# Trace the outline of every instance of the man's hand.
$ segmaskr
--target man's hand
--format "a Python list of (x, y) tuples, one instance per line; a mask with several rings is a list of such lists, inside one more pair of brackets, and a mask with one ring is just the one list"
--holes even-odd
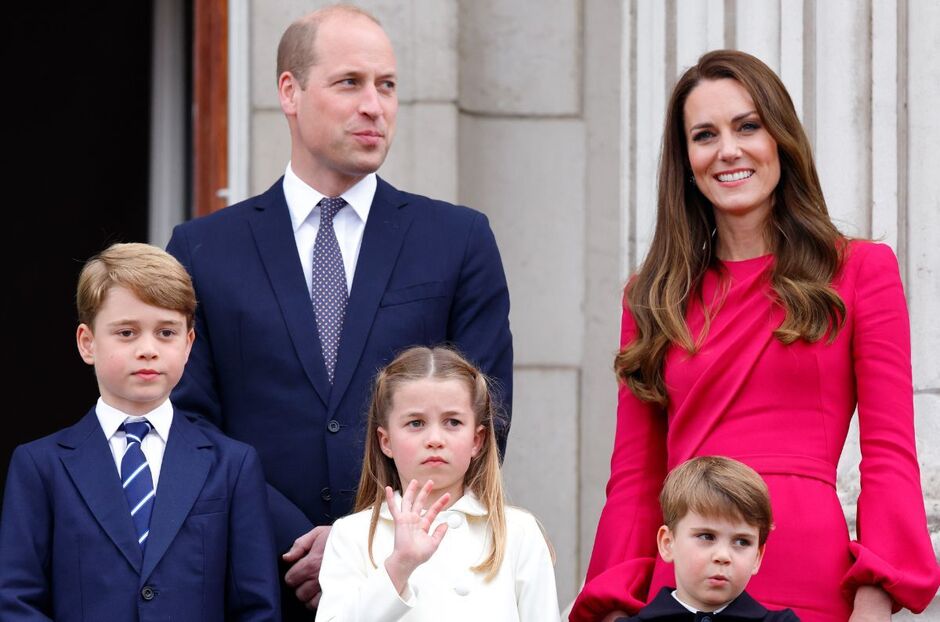
[(287, 562), (295, 562), (285, 575), (284, 579), (287, 585), (294, 589), (297, 597), (309, 609), (315, 609), (320, 599), (321, 591), (318, 578), (326, 543), (331, 527), (327, 526), (319, 526), (296, 539), (290, 550), (282, 555), (282, 559)]

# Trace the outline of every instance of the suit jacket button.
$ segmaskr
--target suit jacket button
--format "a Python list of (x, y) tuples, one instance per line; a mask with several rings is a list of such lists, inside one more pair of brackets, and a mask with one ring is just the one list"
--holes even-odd
[(327, 429), (332, 433), (336, 433), (340, 431), (341, 426), (339, 422), (335, 420), (331, 420), (328, 422)]
[(322, 500), (327, 502), (331, 500), (331, 491), (329, 487), (325, 487), (321, 489), (320, 494)]
[(154, 599), (156, 595), (155, 590), (150, 586), (146, 586), (141, 589), (140, 596), (146, 601), (150, 601)]

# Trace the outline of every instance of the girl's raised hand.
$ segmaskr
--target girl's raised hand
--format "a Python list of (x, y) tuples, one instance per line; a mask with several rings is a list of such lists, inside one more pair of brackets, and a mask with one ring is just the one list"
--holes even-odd
[(386, 570), (399, 594), (403, 594), (409, 577), (418, 566), (428, 560), (437, 549), (447, 530), (447, 523), (442, 523), (431, 533), (429, 532), (431, 524), (450, 499), (449, 492), (443, 495), (424, 512), (424, 506), (434, 483), (429, 479), (418, 491), (418, 481), (412, 479), (403, 494), (400, 508), (396, 507), (393, 490), (389, 487), (385, 488), (387, 504), (395, 524), (394, 549), (391, 555), (385, 561)]

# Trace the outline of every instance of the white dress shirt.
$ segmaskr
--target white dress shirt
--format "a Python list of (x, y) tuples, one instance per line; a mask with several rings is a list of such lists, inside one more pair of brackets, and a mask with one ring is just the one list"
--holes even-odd
[(155, 409), (142, 416), (131, 416), (107, 404), (99, 397), (96, 407), (96, 414), (109, 445), (120, 477), (121, 462), (126, 448), (126, 434), (118, 428), (128, 419), (132, 422), (147, 419), (153, 428), (142, 440), (141, 448), (150, 468), (154, 488), (156, 492), (163, 457), (173, 418), (173, 409), (169, 398)]
[[(689, 611), (693, 613), (698, 613), (699, 610), (695, 608), (681, 600), (677, 594), (677, 590), (673, 590), (671, 593), (672, 597), (681, 605)], [(720, 607), (709, 613), (719, 613), (728, 607), (733, 600), (732, 600)]]
[[(349, 205), (339, 211), (333, 219), (334, 230), (343, 260), (346, 276), (347, 292), (351, 291), (352, 284), (366, 222), (377, 187), (377, 176), (373, 173), (366, 176), (356, 184), (340, 195)], [(291, 219), (296, 244), (307, 285), (309, 290), (312, 277), (313, 250), (320, 223), (320, 209), (317, 204), (325, 195), (305, 183), (293, 171), (289, 162), (284, 175), (283, 188)]]
[[(328, 537), (319, 577), (322, 593), (316, 616), (317, 622), (481, 622), (559, 622), (559, 613), (553, 565), (545, 538), (534, 517), (526, 511), (509, 506), (505, 507), (506, 529), (505, 555), (497, 575), (490, 581), (483, 580), (486, 575), (469, 570), (489, 556), (491, 536), (484, 506), (469, 492), (436, 517), (429, 531), (445, 521), (448, 529), (437, 551), (411, 574), (402, 597), (398, 594), (385, 568), (384, 562), (394, 548), (394, 523), (386, 504), (382, 505), (373, 544), (374, 567), (369, 558), (368, 537), (371, 509), (336, 520)], [(400, 502), (400, 494), (396, 493), (396, 502)]]

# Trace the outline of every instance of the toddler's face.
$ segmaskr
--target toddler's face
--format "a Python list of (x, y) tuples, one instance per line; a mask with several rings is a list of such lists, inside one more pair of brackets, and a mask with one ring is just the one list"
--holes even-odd
[(740, 519), (730, 520), (724, 518), (706, 517), (691, 511), (679, 520), (673, 531), (665, 526), (661, 527), (658, 536), (659, 552), (665, 561), (674, 563), (677, 595), (685, 603), (702, 611), (712, 611), (736, 598), (745, 588), (751, 576), (758, 572), (764, 549), (759, 544), (759, 528), (749, 524)]
[(383, 452), (394, 460), (403, 488), (414, 478), (421, 486), (430, 479), (434, 482), (429, 503), (446, 492), (451, 493), (451, 503), (463, 495), (463, 482), (472, 458), (478, 454), (482, 446), (484, 427), (476, 424), (476, 418), (472, 408), (470, 391), (464, 383), (458, 380), (422, 379), (402, 384), (394, 393), (387, 427), (378, 427), (380, 446)]

